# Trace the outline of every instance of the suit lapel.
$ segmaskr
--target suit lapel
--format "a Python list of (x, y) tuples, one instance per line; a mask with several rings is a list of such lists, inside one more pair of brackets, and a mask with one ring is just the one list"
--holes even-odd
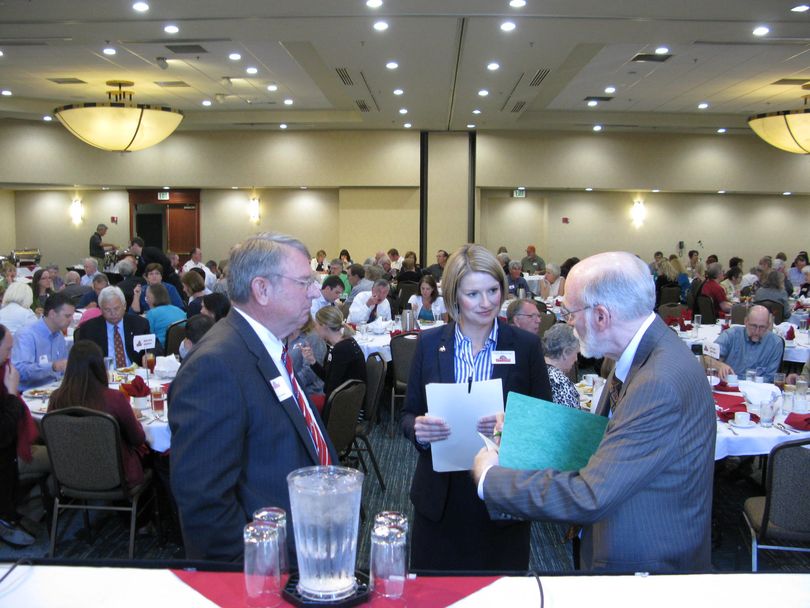
[[(515, 347), (514, 336), (511, 329), (498, 321), (495, 321), (499, 323), (498, 330), (498, 337), (495, 350), (502, 351), (511, 351), (515, 354)], [(492, 379), (501, 379), (503, 387), (509, 386), (509, 382), (510, 376), (515, 367), (516, 363), (511, 364), (493, 365)], [(504, 401), (507, 395), (504, 394)]]
[(437, 348), (437, 357), (440, 381), (450, 383), (455, 382), (455, 373), (454, 356), (455, 342), (454, 338), (455, 334), (455, 322), (451, 322), (446, 325), (442, 331), (442, 335)]
[[(670, 331), (656, 315), (656, 318), (650, 326), (645, 330), (635, 354), (630, 369), (626, 378), (622, 385), (617, 399), (617, 403), (622, 400), (629, 384), (631, 383), (634, 376), (644, 364), (652, 352), (654, 347), (660, 336), (661, 327), (658, 326), (659, 321), (666, 331)], [(607, 397), (609, 392), (609, 388), (614, 376), (615, 370), (615, 366), (607, 381), (601, 397), (597, 412), (603, 415), (607, 415), (603, 408), (607, 407)]]

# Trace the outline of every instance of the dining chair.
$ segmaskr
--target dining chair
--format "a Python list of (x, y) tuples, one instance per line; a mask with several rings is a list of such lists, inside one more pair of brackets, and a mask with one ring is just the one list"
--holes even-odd
[[(810, 484), (806, 483), (810, 472), (810, 438), (780, 443), (771, 450), (768, 460), (765, 487), (766, 495), (748, 498), (743, 505), (743, 514), (751, 535), (752, 571), (758, 571), (758, 551), (762, 549), (802, 552), (810, 552)], [(772, 544), (785, 542), (789, 544)]]
[(365, 404), (365, 419), (357, 424), (355, 439), (352, 445), (352, 452), (356, 453), (361, 466), (366, 470), (365, 463), (362, 456), (363, 451), (368, 453), (377, 478), (383, 492), (385, 492), (385, 484), (375, 455), (372, 448), (369, 438), (377, 421), (378, 407), (383, 390), (386, 371), (386, 364), (380, 353), (371, 353), (367, 359), (366, 365), (367, 377)]
[[(121, 440), (118, 422), (110, 414), (81, 407), (72, 407), (48, 413), (41, 419), (41, 427), (46, 444), (56, 488), (54, 498), (49, 556), (53, 557), (57, 539), (59, 514), (65, 510), (82, 510), (88, 537), (92, 543), (89, 510), (130, 512), (129, 559), (133, 558), (137, 515), (139, 506), (153, 505), (156, 522), (160, 531), (160, 521), (156, 496), (153, 490), (148, 500), (141, 505), (141, 498), (147, 490), (153, 489), (151, 469), (144, 469), (144, 482), (132, 488), (128, 487), (124, 473), (121, 452)], [(115, 501), (114, 505), (104, 504), (94, 504), (100, 501), (107, 503)]]
[(389, 435), (393, 437), (395, 425), (395, 401), (398, 396), (404, 399), (406, 391), (412, 362), (416, 348), (418, 336), (418, 332), (407, 332), (391, 338), (390, 345), (393, 369), (393, 383), (391, 395), (389, 429)]
[(713, 300), (708, 296), (698, 295), (696, 299), (697, 311), (702, 317), (702, 323), (708, 325), (716, 323), (717, 317)]
[(761, 300), (752, 303), (755, 305), (760, 305), (766, 307), (770, 311), (773, 316), (773, 322), (776, 326), (784, 321), (784, 309), (781, 303), (771, 300)]
[(165, 354), (168, 356), (171, 355), (177, 355), (180, 351), (180, 346), (185, 337), (185, 326), (187, 321), (184, 319), (171, 324), (168, 328), (166, 334)]
[(745, 323), (745, 318), (747, 314), (749, 309), (749, 305), (738, 303), (734, 303), (732, 307), (730, 315), (731, 323), (734, 324), (740, 325)]
[(698, 295), (699, 295), (703, 285), (703, 281), (696, 278), (691, 283), (689, 288), (687, 292), (686, 300), (686, 304), (688, 309), (694, 312), (699, 312), (697, 309), (697, 304), (696, 300)]
[(658, 315), (665, 321), (670, 318), (680, 318), (686, 307), (682, 304), (676, 303), (669, 303), (665, 304), (661, 304), (657, 311)]
[(660, 301), (660, 305), (672, 303), (680, 303), (680, 287), (676, 286), (670, 286), (661, 288)]
[(360, 380), (352, 379), (343, 383), (330, 394), (324, 409), (324, 416), (326, 420), (326, 429), (336, 451), (343, 462), (349, 454), (355, 438), (358, 418), (360, 412), (363, 407), (366, 390), (366, 384)]
[(419, 294), (419, 288), (418, 283), (408, 281), (398, 282), (398, 294), (397, 298), (398, 306), (398, 310), (401, 314), (407, 304), (411, 296)]
[(540, 324), (538, 330), (538, 335), (541, 339), (546, 331), (552, 327), (557, 323), (557, 319), (555, 314), (550, 312), (541, 312)]

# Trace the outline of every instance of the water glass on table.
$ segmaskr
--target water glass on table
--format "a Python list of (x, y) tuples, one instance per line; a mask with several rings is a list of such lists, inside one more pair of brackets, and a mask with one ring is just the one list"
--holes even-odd
[(166, 394), (162, 386), (150, 387), (152, 411), (155, 418), (159, 420), (161, 419), (165, 411), (166, 399)]
[(281, 604), (280, 595), (281, 587), (280, 572), (279, 546), (278, 542), (279, 536), (278, 527), (271, 523), (254, 521), (244, 526), (244, 577), (246, 597), (248, 606), (255, 608), (267, 608)]
[(279, 561), (279, 568), (282, 575), (289, 572), (289, 558), (286, 539), (287, 533), (286, 529), (287, 523), (286, 511), (279, 507), (265, 507), (254, 512), (253, 517), (254, 521), (259, 521), (275, 525), (278, 529)]
[(398, 598), (403, 595), (406, 576), (406, 531), (397, 525), (391, 524), (375, 524), (371, 534), (370, 569), (370, 587), (375, 594), (387, 598)]
[(780, 391), (784, 391), (784, 388), (786, 380), (786, 373), (774, 373), (774, 383)]
[(745, 380), (750, 382), (754, 382), (757, 375), (757, 370), (755, 369), (747, 369), (745, 373)]
[(760, 405), (759, 413), (760, 421), (760, 426), (764, 428), (771, 428), (773, 425), (775, 416), (778, 409), (778, 402), (774, 400), (775, 401), (763, 401)]

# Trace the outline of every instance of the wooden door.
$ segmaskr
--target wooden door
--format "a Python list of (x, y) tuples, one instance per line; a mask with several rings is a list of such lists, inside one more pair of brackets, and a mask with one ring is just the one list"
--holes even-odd
[(168, 205), (167, 210), (167, 250), (178, 253), (182, 264), (189, 259), (189, 252), (195, 247), (199, 246), (198, 240), (199, 228), (198, 205)]

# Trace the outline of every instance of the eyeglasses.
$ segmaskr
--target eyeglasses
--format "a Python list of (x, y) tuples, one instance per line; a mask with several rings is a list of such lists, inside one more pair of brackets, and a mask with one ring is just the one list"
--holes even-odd
[(584, 311), (590, 309), (594, 307), (594, 305), (590, 305), (582, 308), (573, 310), (569, 310), (563, 306), (561, 307), (560, 311), (560, 315), (564, 321), (568, 321), (571, 315), (575, 313)]
[(320, 283), (315, 277), (311, 277), (307, 279), (301, 279), (277, 273), (270, 273), (269, 272), (270, 276), (275, 276), (287, 279), (295, 283), (306, 290), (312, 286), (316, 286)]

